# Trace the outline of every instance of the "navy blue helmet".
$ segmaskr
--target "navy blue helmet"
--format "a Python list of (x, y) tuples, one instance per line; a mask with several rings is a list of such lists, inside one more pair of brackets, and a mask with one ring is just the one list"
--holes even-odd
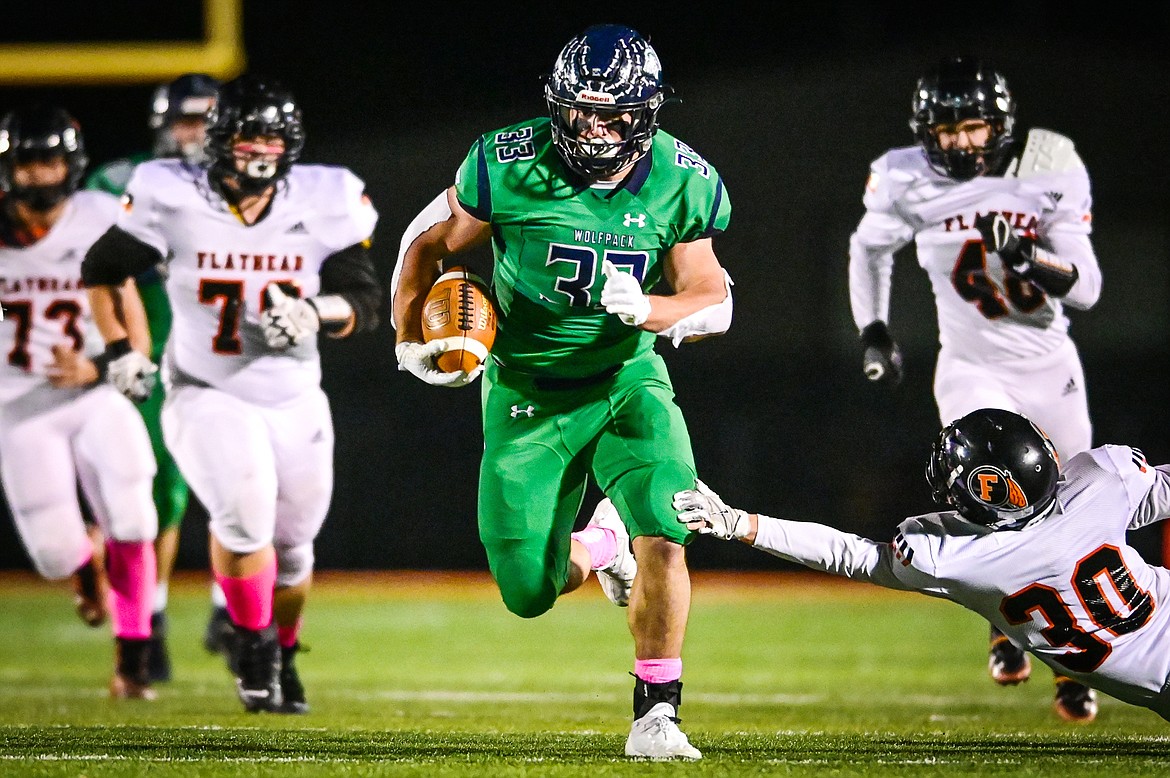
[(925, 474), (935, 501), (955, 509), (966, 520), (997, 530), (1018, 530), (1033, 520), (1047, 516), (1055, 508), (1057, 487), (1061, 477), (1058, 454), (1048, 436), (1026, 417), (1003, 409), (985, 408), (970, 413), (945, 427), (933, 445)]
[[(1016, 106), (1004, 78), (989, 61), (965, 55), (945, 58), (918, 81), (912, 102), (912, 115), (910, 126), (933, 166), (941, 173), (958, 180), (968, 180), (980, 175), (996, 172), (1011, 145)], [(968, 119), (986, 120), (992, 128), (991, 138), (982, 150), (940, 149), (934, 129), (941, 124), (953, 124)]]
[(203, 146), (181, 147), (170, 131), (172, 124), (179, 119), (189, 117), (207, 118), (215, 103), (220, 85), (217, 79), (204, 73), (186, 73), (165, 84), (158, 86), (152, 97), (149, 124), (155, 136), (153, 153), (155, 157), (181, 157), (195, 163), (202, 162), (206, 156)]
[[(572, 171), (592, 182), (610, 176), (642, 157), (649, 149), (658, 126), (656, 114), (673, 91), (662, 81), (662, 67), (656, 52), (638, 32), (622, 24), (593, 25), (569, 41), (559, 53), (552, 72), (546, 81), (545, 96), (551, 118), (552, 140), (564, 162)], [(622, 135), (617, 143), (582, 140), (579, 136), (582, 126), (581, 112), (616, 117), (623, 114), (631, 116), (628, 122), (610, 123)]]
[[(78, 189), (88, 163), (80, 124), (64, 109), (56, 105), (36, 104), (12, 110), (0, 120), (0, 189), (8, 196), (26, 203), (35, 210), (48, 210), (72, 194)], [(62, 182), (53, 185), (17, 186), (13, 178), (13, 169), (15, 165), (38, 161), (47, 161), (58, 157), (64, 159), (68, 171)]]

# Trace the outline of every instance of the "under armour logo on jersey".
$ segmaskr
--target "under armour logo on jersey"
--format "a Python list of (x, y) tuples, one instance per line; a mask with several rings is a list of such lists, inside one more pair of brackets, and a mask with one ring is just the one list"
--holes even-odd
[(1063, 193), (1055, 191), (1050, 191), (1046, 193), (1055, 203), (1060, 202), (1063, 197)]
[(1076, 382), (1074, 378), (1070, 378), (1064, 387), (1062, 391), (1062, 396), (1066, 396), (1075, 392), (1079, 390)]
[(642, 213), (635, 216), (628, 212), (624, 214), (624, 226), (629, 227), (636, 224), (640, 228), (646, 227), (646, 214)]
[(528, 405), (525, 409), (517, 405), (511, 405), (510, 417), (516, 418), (522, 415), (532, 418), (535, 410), (534, 406)]
[(303, 222), (299, 221), (285, 231), (285, 234), (306, 234), (309, 232)]
[(907, 566), (911, 563), (914, 553), (913, 549), (910, 547), (903, 534), (899, 531), (890, 543), (890, 545), (893, 550), (895, 558), (899, 560), (903, 566)]

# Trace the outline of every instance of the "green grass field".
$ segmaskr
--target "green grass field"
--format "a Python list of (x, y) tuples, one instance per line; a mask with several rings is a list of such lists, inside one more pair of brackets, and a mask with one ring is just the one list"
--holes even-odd
[(698, 763), (638, 763), (621, 756), (630, 718), (632, 650), (623, 612), (607, 602), (593, 582), (538, 619), (522, 620), (506, 613), (489, 581), (477, 575), (321, 575), (301, 638), (311, 649), (298, 660), (313, 710), (307, 717), (250, 716), (241, 710), (223, 661), (204, 652), (199, 642), (208, 607), (204, 579), (184, 576), (172, 592), (172, 648), (176, 677), (153, 703), (111, 702), (104, 692), (113, 658), (108, 629), (88, 630), (73, 615), (67, 587), (22, 575), (0, 576), (0, 776), (340, 776), (881, 775), (885, 776), (1030, 775), (1165, 775), (1170, 773), (1170, 725), (1149, 712), (1103, 697), (1098, 721), (1084, 727), (1064, 724), (1051, 712), (1051, 672), (1037, 666), (1030, 681), (1017, 688), (997, 688), (986, 675), (985, 624), (955, 605), (817, 575), (697, 574), (686, 651), (683, 728), (706, 757)]

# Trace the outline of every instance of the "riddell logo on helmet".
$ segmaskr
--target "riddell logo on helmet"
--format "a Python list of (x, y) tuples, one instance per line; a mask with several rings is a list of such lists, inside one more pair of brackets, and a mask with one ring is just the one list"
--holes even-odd
[(1027, 498), (1020, 487), (1009, 475), (995, 467), (985, 465), (972, 471), (968, 479), (968, 487), (972, 495), (981, 501), (996, 507), (1007, 505), (1013, 508), (1023, 508), (1027, 506), (1028, 502)]
[(611, 95), (606, 93), (589, 90), (583, 90), (577, 93), (576, 98), (576, 102), (589, 103), (603, 105), (616, 105), (616, 99)]

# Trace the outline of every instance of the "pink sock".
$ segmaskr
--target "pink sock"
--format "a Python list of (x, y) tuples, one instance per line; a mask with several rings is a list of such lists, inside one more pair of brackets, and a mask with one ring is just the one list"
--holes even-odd
[(106, 566), (110, 586), (108, 600), (113, 632), (116, 637), (139, 639), (149, 638), (151, 634), (150, 622), (156, 584), (157, 568), (153, 542), (124, 542), (109, 540), (106, 544)]
[(597, 526), (589, 526), (582, 530), (571, 534), (571, 538), (583, 544), (591, 555), (591, 570), (597, 570), (605, 567), (612, 562), (617, 551), (617, 541), (616, 534), (610, 529)]
[(224, 576), (215, 571), (216, 579), (224, 593), (228, 612), (233, 623), (250, 630), (261, 630), (271, 625), (273, 609), (273, 595), (277, 569), (275, 558), (259, 572), (253, 575), (239, 578)]
[(634, 667), (635, 676), (649, 683), (666, 683), (680, 679), (682, 672), (682, 658), (667, 658), (664, 659), (635, 660)]
[(293, 646), (297, 641), (303, 620), (299, 617), (293, 624), (288, 626), (278, 625), (277, 628), (279, 644), (284, 647), (288, 648)]

